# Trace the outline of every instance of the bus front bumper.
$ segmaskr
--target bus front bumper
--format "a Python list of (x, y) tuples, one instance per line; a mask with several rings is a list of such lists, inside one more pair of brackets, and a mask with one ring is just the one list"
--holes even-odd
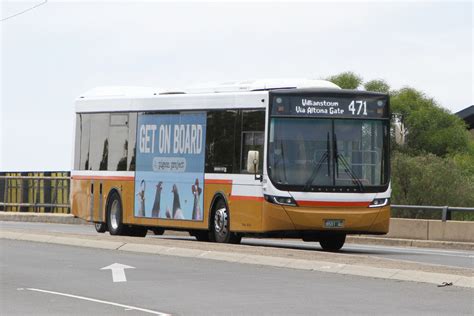
[[(283, 230), (306, 231), (317, 231), (326, 232), (331, 231), (335, 232), (339, 231), (352, 234), (384, 234), (388, 233), (390, 218), (390, 205), (378, 208), (360, 207), (317, 207), (285, 206), (272, 204), (265, 201), (263, 209), (264, 214), (263, 219), (263, 231), (278, 231)], [(328, 223), (332, 221), (342, 223), (342, 227), (328, 227)]]

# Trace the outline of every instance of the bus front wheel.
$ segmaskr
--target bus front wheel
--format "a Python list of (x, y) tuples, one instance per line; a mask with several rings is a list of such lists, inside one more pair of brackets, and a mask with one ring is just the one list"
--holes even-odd
[(333, 235), (321, 238), (319, 242), (324, 251), (336, 251), (340, 250), (343, 246), (345, 242), (346, 236), (345, 234), (340, 234), (336, 235)]
[(123, 216), (122, 205), (120, 197), (116, 192), (113, 192), (111, 196), (108, 204), (107, 219), (107, 225), (109, 229), (109, 233), (112, 235), (125, 235), (126, 228), (123, 222)]
[(221, 199), (219, 199), (216, 204), (214, 208), (213, 216), (212, 227), (213, 236), (216, 242), (223, 243), (232, 243), (236, 244), (241, 242), (241, 236), (230, 231), (230, 220), (229, 211), (227, 207), (225, 202)]

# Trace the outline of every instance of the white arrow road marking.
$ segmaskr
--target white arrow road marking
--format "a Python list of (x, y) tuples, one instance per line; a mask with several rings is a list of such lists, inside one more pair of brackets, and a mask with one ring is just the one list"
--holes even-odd
[(108, 301), (100, 300), (97, 299), (80, 296), (64, 293), (45, 290), (33, 288), (27, 288), (23, 290), (52, 294), (62, 296), (89, 301), (104, 304), (120, 307), (131, 310), (135, 310), (147, 313), (158, 315), (171, 315), (157, 311), (141, 308), (133, 306), (116, 303)]
[(127, 280), (126, 281), (125, 269), (134, 269), (134, 267), (122, 264), (116, 263), (115, 263), (108, 266), (101, 268), (101, 270), (105, 270), (109, 269), (112, 270), (112, 274), (113, 282), (126, 282)]

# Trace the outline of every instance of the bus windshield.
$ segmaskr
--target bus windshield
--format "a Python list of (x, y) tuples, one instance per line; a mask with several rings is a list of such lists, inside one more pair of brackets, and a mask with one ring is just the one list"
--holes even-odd
[(388, 177), (385, 146), (388, 139), (388, 122), (381, 120), (346, 119), (309, 118), (291, 118), (275, 117), (271, 119), (269, 140), (268, 173), (271, 180), (278, 188), (295, 191), (351, 191), (369, 191), (368, 188), (386, 185)]

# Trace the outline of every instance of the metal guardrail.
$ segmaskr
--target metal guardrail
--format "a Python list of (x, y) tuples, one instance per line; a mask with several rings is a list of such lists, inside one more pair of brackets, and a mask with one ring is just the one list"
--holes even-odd
[(439, 206), (431, 206), (409, 205), (391, 205), (392, 210), (393, 209), (410, 210), (408, 209), (415, 210), (440, 211), (442, 211), (442, 216), (441, 220), (444, 222), (448, 220), (451, 220), (451, 212), (455, 211), (470, 212), (474, 212), (474, 207), (461, 207)]
[(70, 203), (69, 199), (70, 187), (70, 172), (57, 171), (59, 172), (0, 172), (0, 211), (39, 212), (70, 213)]

